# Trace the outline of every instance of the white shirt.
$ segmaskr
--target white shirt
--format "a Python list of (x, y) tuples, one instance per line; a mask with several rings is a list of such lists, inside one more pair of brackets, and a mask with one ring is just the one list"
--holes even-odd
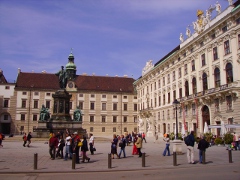
[(66, 145), (70, 145), (70, 141), (71, 137), (69, 136), (67, 137), (66, 138)]
[(94, 139), (94, 137), (92, 135), (89, 140), (89, 143), (93, 143)]

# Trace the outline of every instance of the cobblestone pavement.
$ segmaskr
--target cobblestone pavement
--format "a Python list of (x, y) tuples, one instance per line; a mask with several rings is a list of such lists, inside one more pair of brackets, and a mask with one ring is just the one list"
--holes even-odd
[[(48, 151), (49, 149), (46, 140), (37, 139), (33, 138), (30, 147), (23, 147), (22, 141), (15, 139), (11, 139), (6, 138), (3, 142), (3, 147), (0, 147), (0, 174), (5, 173), (38, 173), (45, 172), (43, 173), (52, 172), (76, 172), (111, 171), (127, 170), (126, 171), (153, 169), (186, 168), (208, 166), (235, 166), (240, 167), (240, 151), (232, 151), (232, 157), (233, 163), (229, 163), (229, 157), (228, 152), (224, 146), (213, 146), (208, 148), (206, 152), (206, 164), (188, 164), (186, 154), (186, 144), (182, 145), (184, 155), (177, 155), (177, 166), (173, 166), (172, 143), (170, 146), (171, 156), (162, 156), (162, 153), (165, 147), (165, 144), (161, 139), (154, 143), (152, 139), (147, 138), (147, 143), (143, 143), (142, 152), (146, 152), (145, 163), (145, 167), (142, 167), (142, 158), (140, 158), (136, 155), (132, 155), (132, 145), (126, 147), (126, 152), (127, 158), (116, 159), (112, 159), (112, 167), (108, 169), (108, 154), (110, 151), (110, 138), (101, 139), (96, 137), (95, 144), (97, 150), (94, 155), (88, 155), (91, 159), (89, 163), (84, 163), (76, 164), (74, 169), (72, 169), (72, 160), (65, 161), (62, 159), (51, 160)], [(34, 170), (34, 153), (38, 154), (37, 170)], [(195, 144), (195, 161), (198, 162), (198, 151)]]

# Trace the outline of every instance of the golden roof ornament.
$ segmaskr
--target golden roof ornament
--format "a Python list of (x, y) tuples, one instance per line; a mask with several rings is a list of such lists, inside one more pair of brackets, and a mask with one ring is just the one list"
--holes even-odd
[(199, 16), (204, 14), (205, 13), (201, 10), (197, 10), (197, 17), (199, 17)]

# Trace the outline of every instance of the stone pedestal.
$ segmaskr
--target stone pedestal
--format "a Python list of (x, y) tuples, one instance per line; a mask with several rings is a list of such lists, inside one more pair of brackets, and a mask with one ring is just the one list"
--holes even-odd
[(184, 141), (176, 139), (172, 141), (173, 147), (173, 152), (176, 152), (179, 156), (179, 154), (183, 154), (182, 150), (182, 146), (183, 142)]

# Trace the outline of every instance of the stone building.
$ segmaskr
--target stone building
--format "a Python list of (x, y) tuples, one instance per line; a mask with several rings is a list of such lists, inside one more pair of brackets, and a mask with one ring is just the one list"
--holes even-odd
[[(239, 74), (240, 66), (240, 0), (231, 5), (225, 10), (218, 9), (216, 17), (212, 18), (208, 15), (204, 15), (204, 11), (198, 10), (197, 15), (198, 20), (192, 24), (194, 28), (192, 33), (188, 26), (186, 33), (187, 37), (185, 39), (182, 32), (180, 35), (180, 44), (155, 64), (152, 64), (152, 60), (148, 61), (143, 69), (141, 77), (134, 82), (137, 90), (138, 98), (139, 120), (138, 127), (140, 132), (146, 132), (148, 136), (153, 136), (156, 134), (161, 137), (165, 133), (169, 133), (176, 132), (176, 113), (178, 119), (178, 132), (194, 130), (198, 134), (203, 133), (205, 121), (208, 125), (233, 124), (240, 124), (240, 101), (239, 97), (240, 93), (240, 76)], [(176, 98), (180, 103), (176, 112), (173, 103)], [(210, 129), (215, 134), (220, 136), (220, 129)], [(210, 14), (215, 10), (213, 5), (206, 12)], [(236, 131), (240, 132), (240, 129), (228, 129), (228, 131)]]
[[(96, 136), (109, 136), (113, 134), (121, 134), (138, 130), (137, 129), (137, 97), (133, 85), (134, 79), (126, 76), (122, 77), (118, 77), (87, 75), (86, 74), (80, 75), (76, 75), (76, 67), (73, 54), (71, 53), (68, 58), (68, 62), (65, 67), (64, 71), (68, 76), (64, 79), (65, 85), (64, 89), (71, 94), (70, 105), (70, 114), (72, 118), (75, 109), (79, 106), (82, 112), (82, 128), (86, 129), (88, 133), (92, 133)], [(2, 97), (3, 101), (8, 97), (10, 104), (11, 112), (4, 111), (6, 109), (1, 107), (1, 128), (4, 129), (2, 122), (4, 116), (7, 112), (11, 117), (11, 121), (9, 118), (9, 125), (10, 129), (8, 133), (18, 134), (21, 132), (33, 132), (38, 127), (38, 123), (40, 116), (40, 110), (43, 104), (53, 115), (53, 108), (54, 104), (52, 95), (58, 90), (61, 89), (59, 81), (60, 79), (57, 74), (46, 73), (44, 70), (42, 73), (26, 72), (22, 72), (19, 68), (18, 76), (16, 82), (11, 90), (12, 94)]]

